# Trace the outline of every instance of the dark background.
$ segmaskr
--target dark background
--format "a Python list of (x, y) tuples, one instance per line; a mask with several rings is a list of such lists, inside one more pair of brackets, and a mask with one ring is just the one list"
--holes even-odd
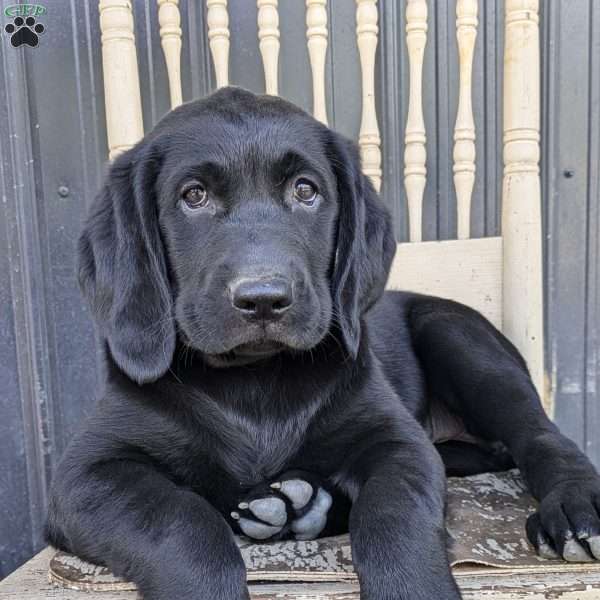
[[(38, 48), (12, 48), (3, 29), (9, 18), (2, 16), (0, 54), (0, 410), (0, 579), (42, 547), (41, 531), (51, 473), (64, 448), (89, 411), (99, 386), (93, 328), (78, 292), (74, 276), (74, 245), (83, 215), (101, 179), (107, 156), (99, 25), (95, 0), (46, 0), (45, 30)], [(600, 465), (600, 273), (600, 3), (593, 0), (542, 0), (543, 114), (542, 182), (543, 192), (547, 372), (558, 424)], [(429, 1), (429, 31), (425, 62), (424, 94), (428, 145), (428, 180), (424, 209), (425, 239), (454, 238), (456, 225), (451, 156), (458, 87), (454, 2)], [(474, 69), (474, 100), (477, 134), (477, 178), (473, 200), (472, 235), (499, 235), (501, 174), (503, 1), (479, 0), (480, 21)], [(377, 69), (378, 110), (384, 149), (383, 196), (393, 211), (398, 240), (407, 239), (403, 182), (403, 134), (407, 108), (408, 80), (404, 4), (401, 0), (379, 0), (380, 34)], [(360, 70), (355, 38), (354, 1), (336, 0), (329, 3), (330, 39), (327, 68), (329, 124), (356, 139), (360, 123)], [(133, 0), (145, 126), (148, 130), (169, 108), (166, 72), (159, 38), (156, 2)], [(310, 111), (312, 94), (305, 30), (304, 2), (280, 1), (280, 93)], [(202, 96), (215, 88), (207, 42), (204, 1), (181, 0), (183, 37), (182, 68), (184, 101)], [(255, 2), (229, 0), (231, 41), (230, 81), (259, 92), (264, 90), (262, 65), (258, 48)]]

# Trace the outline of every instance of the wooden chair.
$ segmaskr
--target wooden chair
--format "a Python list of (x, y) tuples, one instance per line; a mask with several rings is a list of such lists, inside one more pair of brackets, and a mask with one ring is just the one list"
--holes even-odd
[[(478, 26), (478, 0), (458, 0), (456, 6), (456, 29), (460, 66), (459, 103), (454, 132), (454, 178), (457, 200), (458, 240), (422, 242), (422, 206), (426, 180), (426, 134), (423, 113), (422, 79), (424, 50), (427, 42), (427, 0), (406, 0), (406, 37), (410, 68), (410, 94), (405, 136), (404, 176), (410, 226), (410, 243), (400, 243), (388, 284), (390, 288), (412, 290), (456, 299), (482, 312), (515, 343), (526, 359), (540, 395), (544, 397), (543, 322), (540, 185), (539, 177), (540, 135), (540, 73), (538, 0), (505, 0), (504, 100), (503, 145), (502, 237), (470, 238), (471, 197), (475, 179), (475, 127), (471, 100), (473, 55)], [(130, 0), (99, 0), (107, 125), (110, 158), (135, 144), (144, 134), (132, 10)], [(375, 56), (378, 39), (378, 0), (356, 0), (356, 32), (362, 71), (362, 119), (358, 141), (365, 173), (370, 176), (377, 189), (382, 186), (381, 143), (375, 105)], [(328, 42), (327, 0), (306, 0), (306, 34), (312, 72), (314, 117), (327, 124), (325, 89), (325, 60)], [(158, 0), (161, 42), (167, 67), (172, 108), (182, 103), (180, 61), (182, 38), (178, 0)], [(267, 94), (278, 94), (278, 59), (280, 44), (278, 0), (257, 0), (258, 34)], [(227, 84), (230, 38), (227, 0), (207, 0), (208, 36), (218, 88)]]
[[(470, 238), (471, 197), (475, 180), (475, 129), (472, 105), (472, 72), (475, 41), (478, 28), (478, 0), (456, 0), (456, 32), (459, 51), (459, 102), (454, 131), (454, 178), (457, 200), (458, 240), (422, 242), (422, 206), (426, 180), (426, 136), (423, 106), (422, 79), (428, 20), (426, 0), (406, 0), (406, 38), (410, 70), (409, 108), (405, 131), (404, 177), (410, 224), (410, 242), (399, 244), (388, 287), (413, 290), (455, 299), (478, 309), (508, 336), (525, 356), (539, 392), (544, 398), (542, 275), (539, 163), (540, 149), (540, 95), (539, 0), (505, 0), (504, 97), (503, 138), (502, 237)], [(109, 158), (136, 144), (144, 132), (131, 0), (99, 0)], [(599, 567), (558, 563), (548, 568), (547, 563), (531, 571), (508, 569), (498, 571), (456, 570), (465, 598), (548, 598), (600, 598)], [(358, 139), (364, 170), (378, 190), (382, 186), (381, 143), (375, 103), (375, 57), (379, 34), (377, 0), (356, 0), (356, 33), (361, 65), (362, 120)], [(328, 42), (327, 0), (306, 0), (306, 30), (313, 85), (313, 111), (316, 118), (327, 124), (325, 85), (325, 60)], [(182, 103), (180, 61), (182, 38), (178, 0), (157, 0), (161, 41), (168, 73), (171, 107)], [(280, 45), (278, 0), (257, 0), (258, 35), (267, 93), (278, 94), (278, 60)], [(0, 584), (0, 598), (55, 598), (58, 594), (47, 581), (50, 550), (44, 551)], [(356, 600), (359, 592), (355, 582), (319, 583), (258, 584), (250, 587), (254, 598), (321, 598)], [(227, 0), (206, 0), (209, 43), (218, 87), (227, 85), (230, 37)], [(101, 574), (96, 587), (76, 584), (72, 588), (90, 590), (85, 598), (133, 600), (136, 596), (129, 584), (117, 583)], [(60, 597), (79, 598), (76, 592), (62, 590)]]

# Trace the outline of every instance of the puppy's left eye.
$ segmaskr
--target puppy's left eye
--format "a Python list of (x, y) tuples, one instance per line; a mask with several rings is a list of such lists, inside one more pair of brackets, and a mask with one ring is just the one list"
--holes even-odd
[(309, 180), (305, 178), (299, 178), (294, 185), (294, 196), (297, 201), (309, 207), (314, 205), (318, 196), (318, 190), (315, 184), (314, 184)]
[(197, 182), (184, 187), (181, 194), (181, 198), (186, 209), (193, 211), (209, 207), (210, 202), (207, 190), (201, 183)]

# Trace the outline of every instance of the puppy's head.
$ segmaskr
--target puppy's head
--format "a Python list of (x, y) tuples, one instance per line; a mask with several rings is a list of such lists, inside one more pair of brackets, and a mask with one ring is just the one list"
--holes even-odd
[(382, 294), (395, 247), (389, 217), (367, 178), (362, 175), (356, 146), (289, 103), (274, 97), (256, 96), (240, 89), (226, 88), (203, 100), (186, 104), (166, 116), (139, 144), (116, 159), (91, 210), (79, 246), (79, 278), (102, 335), (107, 341), (114, 361), (132, 380), (142, 383), (160, 378), (169, 369), (177, 339), (203, 354), (210, 365), (225, 366), (259, 360), (279, 352), (301, 352), (317, 346), (329, 333), (341, 338), (349, 356), (356, 356), (360, 340), (360, 317)]

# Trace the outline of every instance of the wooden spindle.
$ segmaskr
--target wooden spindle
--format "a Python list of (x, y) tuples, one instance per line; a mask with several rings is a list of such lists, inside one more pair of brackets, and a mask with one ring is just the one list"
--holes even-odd
[(110, 160), (134, 145), (144, 136), (141, 99), (132, 7), (130, 0), (100, 0), (99, 5), (105, 106), (109, 155)]
[(503, 269), (503, 330), (524, 356), (537, 389), (543, 398), (544, 365), (543, 360), (543, 317), (541, 197), (539, 171), (540, 143), (540, 64), (538, 0), (505, 0), (505, 19), (503, 144), (504, 170), (502, 200)]
[(178, 5), (180, 0), (158, 0), (158, 16), (160, 28), (160, 36), (167, 69), (169, 84), (171, 108), (175, 108), (182, 103), (181, 70), (180, 63), (182, 41), (182, 31), (180, 25), (181, 20)]
[(457, 230), (459, 239), (468, 239), (470, 235), (471, 202), (476, 170), (475, 161), (476, 156), (475, 141), (476, 136), (472, 104), (472, 69), (478, 21), (478, 0), (457, 0), (456, 9), (456, 22), (460, 77), (458, 109), (454, 132), (453, 172), (457, 201)]
[(228, 66), (230, 41), (229, 20), (227, 9), (227, 0), (207, 0), (207, 13), (208, 33), (209, 43), (214, 65), (217, 88), (227, 86), (229, 82), (229, 70)]
[(407, 0), (406, 11), (406, 22), (407, 44), (409, 56), (409, 104), (407, 121), (405, 133), (405, 167), (404, 171), (406, 192), (408, 205), (410, 238), (411, 242), (422, 241), (422, 209), (423, 199), (426, 182), (426, 135), (423, 111), (422, 88), (422, 79), (424, 54), (427, 38), (427, 18), (428, 12), (426, 0)]
[(381, 164), (380, 137), (376, 114), (374, 81), (375, 61), (376, 50), (378, 39), (378, 15), (377, 0), (356, 0), (356, 31), (361, 65), (362, 81), (362, 116), (359, 137), (359, 143), (363, 172), (370, 177), (376, 190), (379, 191), (381, 186)]
[(328, 41), (327, 6), (327, 0), (306, 0), (306, 11), (307, 43), (309, 54), (312, 74), (313, 96), (313, 116), (327, 126), (328, 121), (327, 116), (325, 88), (325, 64)]
[(261, 52), (263, 63), (265, 78), (265, 90), (267, 94), (274, 95), (278, 95), (278, 60), (280, 45), (279, 39), (280, 35), (279, 30), (278, 0), (257, 0), (258, 16), (257, 15), (258, 27), (259, 47)]

